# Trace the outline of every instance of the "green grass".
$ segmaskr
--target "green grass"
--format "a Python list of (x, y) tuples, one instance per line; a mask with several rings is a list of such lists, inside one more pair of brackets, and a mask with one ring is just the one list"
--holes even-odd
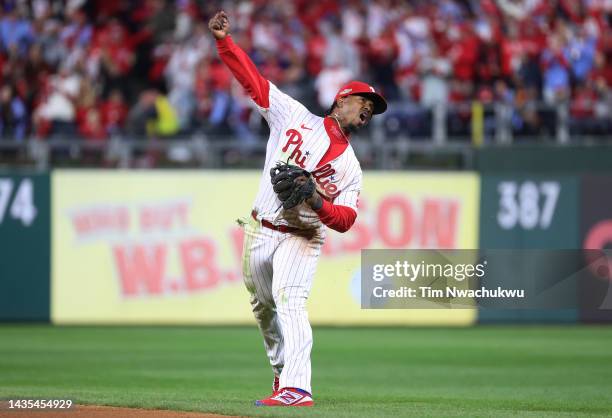
[(13, 326), (0, 326), (0, 398), (70, 398), (80, 403), (212, 412), (231, 415), (260, 416), (355, 417), (443, 416), (481, 417), (612, 416), (612, 327), (482, 327), (462, 329), (441, 329), (397, 328), (371, 329), (318, 328), (314, 330), (313, 385), (316, 408), (290, 409), (265, 409), (252, 406), (253, 400), (268, 394), (272, 377), (257, 328), (165, 328)]

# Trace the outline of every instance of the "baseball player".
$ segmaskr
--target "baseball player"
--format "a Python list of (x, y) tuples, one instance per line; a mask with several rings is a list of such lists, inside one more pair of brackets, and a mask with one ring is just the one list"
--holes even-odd
[(374, 114), (383, 113), (387, 107), (385, 99), (366, 83), (353, 81), (341, 88), (327, 117), (322, 118), (309, 112), (302, 104), (280, 91), (274, 84), (262, 77), (248, 55), (232, 41), (228, 16), (221, 10), (209, 22), (209, 28), (214, 36), (219, 56), (249, 94), (270, 127), (264, 169), (251, 215), (246, 225), (243, 252), (243, 273), (246, 286), (251, 295), (251, 305), (264, 340), (265, 349), (274, 373), (272, 396), (254, 402), (259, 406), (312, 406), (311, 365), (312, 332), (305, 307), (325, 236), (326, 226), (340, 232), (348, 231), (356, 220), (362, 177), (361, 169), (350, 143), (350, 134), (366, 126)]

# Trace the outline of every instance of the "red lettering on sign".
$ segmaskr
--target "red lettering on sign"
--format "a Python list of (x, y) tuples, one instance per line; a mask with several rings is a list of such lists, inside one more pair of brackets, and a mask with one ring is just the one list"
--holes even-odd
[(97, 207), (90, 209), (82, 210), (72, 216), (72, 223), (77, 235), (81, 237), (98, 233), (119, 232), (124, 232), (128, 230), (130, 222), (129, 212), (126, 207)]
[(422, 201), (415, 201), (404, 195), (391, 195), (382, 199), (374, 211), (370, 212), (370, 208), (365, 200), (361, 202), (358, 218), (352, 228), (345, 234), (329, 234), (322, 249), (323, 253), (328, 256), (359, 252), (363, 248), (367, 248), (371, 246), (397, 248), (456, 248), (459, 230), (459, 219), (461, 207), (461, 201), (453, 199), (435, 198), (427, 198)]
[[(378, 222), (380, 238), (385, 246), (392, 248), (403, 248), (408, 246), (412, 240), (413, 232), (413, 211), (412, 206), (409, 200), (402, 196), (391, 196), (384, 199), (380, 204), (377, 218)], [(397, 217), (397, 222), (393, 222), (393, 217)]]
[(421, 226), (420, 246), (423, 248), (456, 248), (456, 243), (458, 204), (456, 201), (449, 201), (438, 199), (424, 199)]
[(188, 225), (188, 218), (189, 208), (186, 203), (176, 203), (172, 204), (163, 204), (145, 207), (140, 210), (140, 228), (145, 232), (155, 230), (170, 230), (179, 227), (184, 227)]
[(133, 296), (141, 293), (152, 294), (161, 294), (163, 291), (163, 277), (165, 272), (167, 248), (164, 244), (149, 245), (119, 246), (112, 248), (116, 267), (119, 275), (122, 294), (126, 296)]
[(220, 273), (215, 261), (216, 251), (215, 245), (212, 240), (204, 238), (198, 238), (187, 241), (181, 242), (179, 248), (180, 257), (182, 261), (185, 277), (185, 282), (187, 290), (205, 289), (217, 286), (220, 278)]

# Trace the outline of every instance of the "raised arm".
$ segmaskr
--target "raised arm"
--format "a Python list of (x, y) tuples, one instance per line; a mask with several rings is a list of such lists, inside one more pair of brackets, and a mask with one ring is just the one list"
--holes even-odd
[(230, 29), (230, 23), (227, 15), (223, 10), (215, 14), (210, 20), (208, 26), (215, 38), (218, 52), (221, 59), (227, 66), (236, 78), (249, 94), (255, 103), (259, 106), (266, 109), (270, 106), (269, 99), (270, 83), (259, 72), (255, 65), (246, 53), (234, 43), (229, 33)]

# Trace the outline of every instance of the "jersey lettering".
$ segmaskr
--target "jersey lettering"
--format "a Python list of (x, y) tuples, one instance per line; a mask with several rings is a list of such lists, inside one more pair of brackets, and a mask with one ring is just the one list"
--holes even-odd
[(327, 163), (313, 171), (312, 175), (318, 185), (324, 190), (325, 194), (331, 198), (335, 198), (340, 192), (338, 190), (336, 185), (332, 183), (333, 176), (336, 172), (336, 170), (332, 168), (331, 164)]
[(282, 152), (286, 152), (289, 148), (290, 145), (295, 145), (295, 147), (288, 160), (293, 160), (296, 164), (302, 168), (305, 168), (305, 164), (306, 156), (302, 156), (301, 146), (303, 143), (303, 141), (301, 133), (295, 129), (290, 129), (286, 131), (286, 136), (289, 137), (285, 145), (282, 149)]

